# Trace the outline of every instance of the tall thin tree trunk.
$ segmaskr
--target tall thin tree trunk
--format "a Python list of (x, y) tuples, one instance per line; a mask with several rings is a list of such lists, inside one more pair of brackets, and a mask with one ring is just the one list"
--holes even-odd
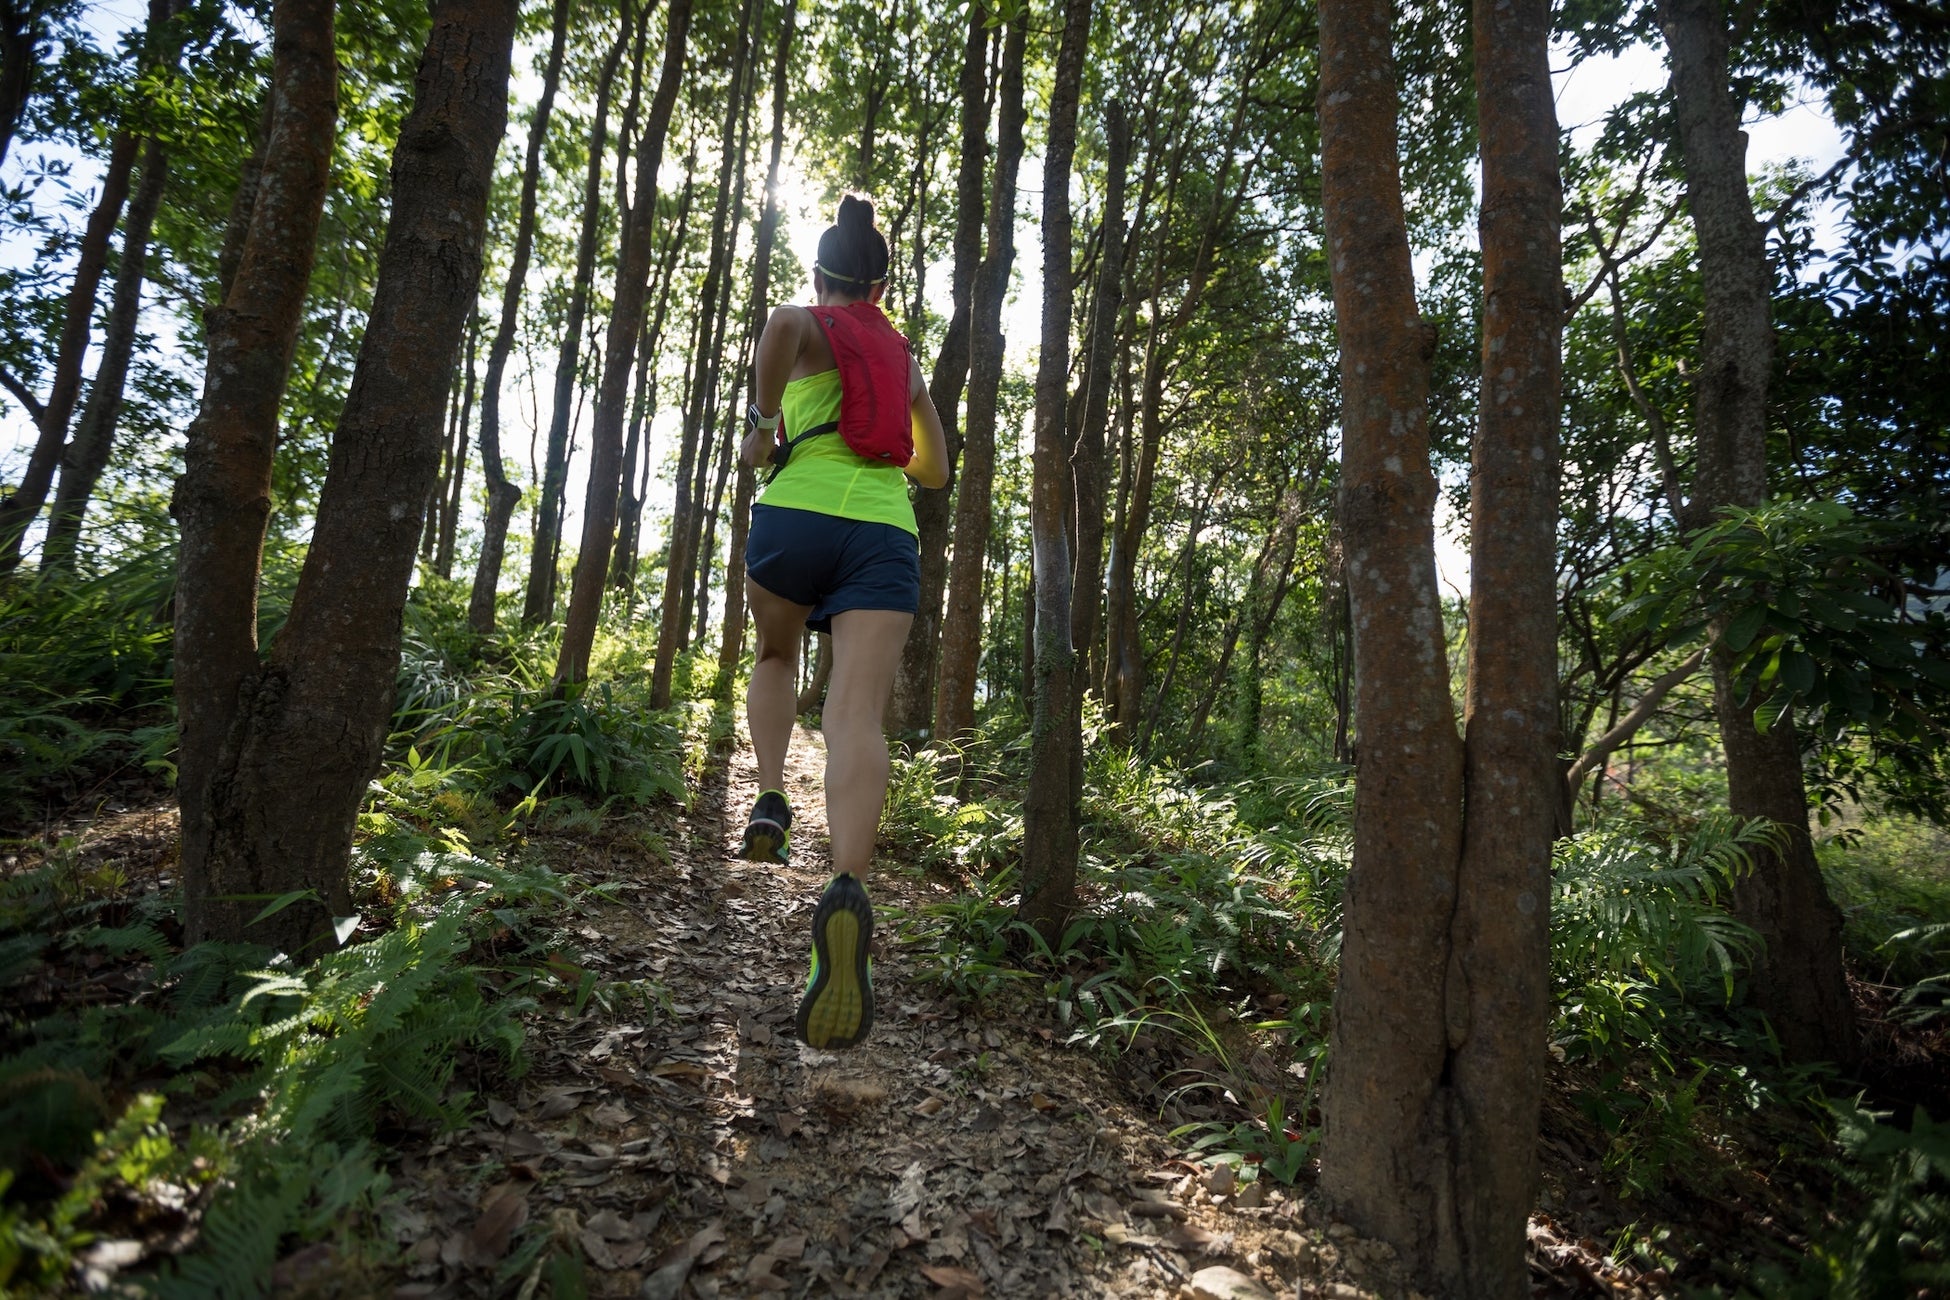
[[(469, 624), (481, 636), (493, 632), (496, 621), (496, 597), (505, 554), (506, 534), (522, 491), (506, 477), (500, 445), (500, 396), (506, 367), (514, 345), (527, 269), (531, 259), (543, 149), (563, 59), (569, 10), (568, 0), (556, 0), (552, 23), (550, 49), (542, 87), (528, 135), (516, 233), (497, 329), (490, 345), (481, 398), (480, 443), (487, 489), (482, 543), (470, 597)], [(597, 125), (591, 143), (592, 158), (600, 157), (612, 85), (630, 26), (627, 9), (620, 33), (607, 54), (598, 83), (595, 116)]]
[(0, 0), (0, 164), (4, 161), (24, 113), (33, 85), (34, 74), (41, 61), (43, 3), (38, 0)]
[(61, 473), (51, 510), (42, 563), (43, 570), (73, 570), (82, 524), (96, 486), (110, 456), (134, 348), (151, 230), (167, 182), (167, 149), (153, 137), (144, 142), (139, 181), (124, 224), (124, 238), (103, 341), (101, 360), (75, 432), (61, 456)]
[(734, 144), (747, 107), (742, 94), (750, 51), (754, 1), (744, 0), (726, 87), (726, 110), (720, 138), (720, 160), (711, 226), (712, 240), (706, 276), (699, 302), (698, 354), (686, 400), (657, 645), (652, 666), (651, 707), (664, 708), (670, 703), (675, 659), (689, 622), (697, 500), (702, 494), (693, 484), (707, 449), (700, 447), (707, 419), (715, 417), (714, 359), (709, 355), (721, 334), (717, 317), (728, 285), (733, 234), (728, 228), (734, 173), (739, 161)]
[[(748, 303), (748, 332), (761, 329), (769, 304), (772, 255), (778, 223), (778, 177), (783, 149), (788, 73), (796, 16), (796, 0), (785, 0), (772, 76), (771, 95), (772, 120), (765, 197), (754, 250), (752, 293)], [(755, 481), (754, 471), (740, 461), (736, 472), (716, 693), (728, 692), (742, 657), (746, 612), (743, 574)], [(746, 381), (742, 391), (747, 400), (755, 400), (755, 365), (748, 359), (744, 362)]]
[[(565, 499), (571, 420), (577, 399), (582, 337), (594, 281), (605, 159), (606, 119), (600, 110), (593, 127), (588, 154), (575, 271), (555, 368), (550, 423), (547, 436), (522, 617), (524, 623), (533, 626), (547, 621), (553, 613)], [(645, 32), (650, 5), (647, 0), (637, 18), (635, 38), (637, 53), (630, 98), (618, 139), (617, 177), (622, 186), (635, 124)]]
[(628, 405), (630, 364), (644, 318), (656, 211), (657, 179), (683, 70), (692, 0), (672, 0), (666, 14), (666, 41), (660, 79), (637, 150), (635, 195), (625, 219), (614, 301), (605, 344), (605, 369), (591, 432), (590, 464), (580, 545), (555, 681), (559, 684), (581, 682), (586, 676), (604, 592), (616, 517), (623, 427)]
[(468, 323), (458, 425), (451, 452), (449, 479), (440, 512), (439, 529), (435, 555), (435, 569), (441, 580), (451, 579), (455, 553), (459, 517), (465, 497), (466, 472), (470, 459), (470, 424), (476, 389), (476, 356), (479, 334), (479, 318), (470, 312)]
[(305, 888), (313, 894), (252, 928), (245, 923), (263, 907), (262, 901), (212, 900), (213, 931), (230, 938), (266, 937), (301, 961), (331, 938), (330, 917), (349, 912), (348, 861), (358, 809), (380, 762), (391, 717), (403, 613), (425, 506), (439, 466), (446, 386), (427, 378), (451, 374), (477, 294), (494, 158), (504, 132), (517, 0), (442, 0), (416, 75), (415, 103), (400, 131), (391, 178), (392, 205), (369, 320), (333, 446), (312, 540), (286, 622), (261, 669), (245, 674), (212, 789), (208, 867), (228, 893), (263, 897)]
[[(260, 883), (228, 871), (229, 859), (211, 851), (217, 827), (212, 788), (220, 768), (232, 765), (225, 742), (238, 716), (240, 687), (258, 668), (256, 633), (257, 582), (269, 509), (279, 407), (302, 314), (328, 178), (335, 131), (337, 77), (331, 0), (278, 0), (272, 12), (273, 63), (270, 118), (236, 270), (224, 299), (207, 318), (208, 359), (201, 407), (187, 434), (184, 473), (176, 485), (171, 509), (181, 529), (174, 636), (185, 927), (190, 943), (213, 937), (248, 939), (244, 925), (264, 904), (224, 900), (261, 891)], [(315, 909), (301, 928), (308, 932), (320, 915)]]
[(918, 533), (921, 588), (919, 604), (897, 672), (887, 725), (900, 733), (928, 733), (931, 729), (941, 638), (942, 604), (947, 577), (947, 547), (954, 516), (953, 476), (962, 455), (960, 401), (969, 370), (972, 284), (981, 260), (984, 161), (986, 150), (987, 31), (983, 7), (971, 4), (959, 82), (961, 117), (951, 278), (951, 314), (930, 377), (930, 395), (944, 426), (951, 482), (939, 490), (920, 490), (914, 504)]
[(1070, 189), (1082, 71), (1090, 33), (1092, 0), (1066, 0), (1050, 101), (1043, 176), (1043, 314), (1035, 399), (1031, 519), (1034, 625), (1029, 645), (1033, 654), (1031, 770), (1024, 802), (1025, 826), (1019, 915), (1053, 941), (1074, 910), (1083, 768), (1081, 725), (1081, 677), (1073, 634), (1072, 556), (1067, 523), (1072, 501), (1068, 469), (1072, 441), (1066, 426), (1071, 332), (1074, 312), (1073, 235)]
[(1123, 279), (1125, 205), (1130, 137), (1123, 104), (1113, 99), (1104, 110), (1107, 143), (1105, 204), (1102, 220), (1102, 252), (1085, 349), (1085, 386), (1081, 420), (1071, 458), (1076, 549), (1071, 639), (1078, 654), (1085, 657), (1076, 670), (1083, 675), (1077, 687), (1078, 703), (1090, 683), (1087, 658), (1096, 644), (1103, 578), (1106, 493), (1106, 439)]
[[(755, 86), (748, 81), (739, 91), (741, 110), (732, 191), (734, 198), (726, 256), (726, 269), (714, 318), (714, 338), (710, 349), (704, 415), (689, 530), (685, 543), (685, 555), (698, 574), (695, 590), (686, 586), (680, 610), (680, 644), (685, 651), (706, 634), (708, 576), (714, 562), (715, 525), (730, 464), (738, 407), (728, 412), (720, 399), (732, 289), (739, 239), (745, 216), (745, 167)], [(747, 356), (752, 322), (747, 318), (745, 329), (748, 342), (738, 348), (735, 356)], [(747, 51), (747, 72), (755, 82), (757, 64)], [(712, 469), (710, 503), (706, 509), (707, 469)], [(719, 415), (727, 417), (722, 437), (718, 436)]]
[[(1674, 503), (1688, 529), (1705, 528), (1723, 506), (1755, 507), (1767, 498), (1767, 402), (1774, 348), (1770, 316), (1772, 283), (1763, 227), (1754, 215), (1746, 172), (1746, 139), (1729, 79), (1727, 23), (1719, 0), (1660, 0), (1658, 17), (1667, 41), (1689, 207), (1698, 243), (1704, 314), (1694, 413), (1698, 468), (1690, 503)], [(1762, 734), (1754, 724), (1760, 698), (1742, 704), (1731, 680), (1731, 653), (1718, 646), (1711, 656), (1716, 712), (1727, 762), (1730, 811), (1741, 818), (1765, 818), (1783, 831), (1781, 849), (1756, 851), (1754, 867), (1734, 884), (1733, 911), (1763, 938), (1750, 988), (1792, 1060), (1854, 1062), (1860, 1046), (1842, 958), (1841, 914), (1826, 892), (1808, 830), (1807, 799), (1796, 729), (1786, 717)]]
[(950, 740), (972, 729), (983, 625), (983, 596), (1004, 340), (999, 320), (1015, 252), (1013, 231), (1017, 174), (1023, 149), (1023, 66), (1026, 43), (1026, 10), (1008, 24), (999, 74), (999, 117), (995, 165), (988, 212), (987, 254), (972, 284), (969, 387), (940, 657), (933, 735)]
[(0, 577), (15, 571), (20, 562), (25, 535), (39, 514), (55, 477), (78, 395), (100, 280), (106, 264), (110, 240), (128, 195), (130, 173), (137, 154), (138, 138), (123, 130), (114, 137), (100, 195), (84, 229), (57, 347), (49, 394), (36, 414), (37, 436), (20, 481), (12, 493), (0, 501)]

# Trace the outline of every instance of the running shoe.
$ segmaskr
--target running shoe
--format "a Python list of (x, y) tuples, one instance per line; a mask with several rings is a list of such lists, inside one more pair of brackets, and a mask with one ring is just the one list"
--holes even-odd
[(797, 1014), (796, 1027), (801, 1040), (817, 1050), (854, 1047), (866, 1037), (874, 1020), (869, 949), (873, 924), (870, 900), (862, 884), (851, 873), (835, 875), (816, 906), (812, 926), (813, 949), (811, 971)]
[(780, 791), (768, 790), (761, 793), (755, 804), (743, 837), (741, 855), (745, 860), (783, 864), (788, 861), (789, 828), (792, 816), (786, 796)]

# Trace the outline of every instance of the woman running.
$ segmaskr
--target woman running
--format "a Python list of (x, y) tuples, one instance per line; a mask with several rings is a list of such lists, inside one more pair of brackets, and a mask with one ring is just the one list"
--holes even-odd
[(851, 1047), (866, 1037), (874, 1017), (869, 962), (872, 913), (865, 887), (886, 790), (889, 758), (881, 723), (919, 596), (918, 531), (905, 479), (929, 489), (944, 487), (949, 476), (944, 434), (916, 360), (879, 308), (890, 255), (870, 201), (848, 195), (819, 242), (813, 276), (814, 304), (774, 309), (757, 344), (755, 397), (741, 459), (773, 472), (752, 515), (746, 555), (748, 600), (758, 635), (746, 706), (761, 790), (743, 838), (748, 860), (786, 862), (791, 813), (783, 788), (783, 769), (796, 714), (797, 656), (804, 628), (831, 633), (833, 668), (821, 719), (828, 753), (824, 784), (834, 876), (817, 904), (812, 923), (812, 968), (795, 1022), (802, 1041), (815, 1048)]

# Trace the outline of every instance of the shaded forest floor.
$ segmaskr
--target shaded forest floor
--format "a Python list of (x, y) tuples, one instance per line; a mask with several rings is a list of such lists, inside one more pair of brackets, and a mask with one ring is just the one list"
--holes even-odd
[[(1320, 1217), (1302, 1181), (1289, 1188), (1189, 1162), (1140, 1071), (1065, 1043), (1046, 1020), (1010, 1005), (966, 1005), (923, 979), (894, 937), (896, 916), (951, 897), (950, 886), (883, 860), (875, 880), (877, 1027), (860, 1050), (815, 1053), (792, 1038), (792, 1016), (805, 975), (810, 911), (828, 876), (820, 783), (824, 749), (817, 731), (798, 731), (787, 779), (795, 811), (794, 860), (784, 869), (737, 859), (736, 842), (756, 790), (749, 749), (723, 714), (686, 809), (655, 808), (529, 836), (522, 850), (588, 886), (555, 973), (565, 988), (593, 978), (649, 996), (570, 1007), (557, 997), (525, 1015), (526, 1041), (518, 1071), (471, 1058), (455, 1084), (474, 1093), (465, 1127), (381, 1130), (375, 1144), (392, 1185), (377, 1214), (277, 1262), (273, 1289), (289, 1295), (433, 1297), (1031, 1296), (1408, 1297), (1389, 1252)], [(1576, 1070), (1558, 1069), (1545, 1110), (1545, 1199), (1529, 1230), (1534, 1295), (1639, 1296), (1679, 1291), (1655, 1263), (1607, 1258), (1608, 1244), (1635, 1217), (1669, 1259), (1799, 1251), (1831, 1188), (1782, 1179), (1764, 1163), (1729, 1158), (1711, 1197), (1670, 1190), (1631, 1209), (1615, 1196), (1600, 1134), (1574, 1104)], [(174, 862), (174, 812), (148, 788), (96, 792), (97, 815), (50, 827), (48, 841), (67, 835), (80, 870), (114, 874), (127, 888), (166, 892)], [(193, 1213), (136, 1248), (126, 1220), (102, 1234), (137, 1266), (195, 1243)], [(80, 969), (51, 973), (48, 992), (79, 979), (88, 998), (116, 998), (121, 967), (91, 956)], [(1785, 1152), (1800, 1122), (1755, 1122), (1743, 1145)], [(95, 1274), (106, 1285), (117, 1262), (103, 1255)]]

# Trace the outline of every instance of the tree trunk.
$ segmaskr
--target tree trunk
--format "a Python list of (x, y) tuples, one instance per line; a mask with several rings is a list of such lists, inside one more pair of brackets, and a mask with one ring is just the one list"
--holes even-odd
[(0, 163), (4, 162), (31, 93), (34, 75), (41, 58), (43, 4), (33, 0), (0, 0)]
[(1034, 625), (1030, 780), (1024, 798), (1025, 829), (1018, 914), (1052, 942), (1075, 909), (1080, 800), (1082, 788), (1081, 682), (1073, 633), (1072, 554), (1066, 525), (1070, 501), (1068, 463), (1072, 447), (1066, 423), (1074, 291), (1072, 271), (1073, 229), (1070, 194), (1082, 69), (1090, 33), (1092, 0), (1066, 0), (1050, 101), (1043, 176), (1043, 312), (1035, 401), (1031, 519)]
[[(741, 107), (732, 191), (734, 197), (725, 262), (726, 269), (714, 315), (714, 333), (708, 359), (703, 426), (685, 555), (698, 574), (695, 590), (686, 585), (679, 613), (681, 647), (688, 651), (707, 630), (709, 576), (715, 560), (715, 528), (742, 406), (735, 401), (728, 412), (721, 399), (726, 335), (730, 319), (732, 281), (745, 211), (746, 160), (755, 85), (741, 81), (737, 96)], [(742, 358), (751, 351), (754, 323), (748, 316), (744, 328), (744, 340), (734, 354)], [(755, 82), (756, 63), (746, 51), (747, 70)], [(712, 469), (709, 509), (706, 504), (707, 467)], [(706, 453), (715, 447), (715, 468), (709, 465)], [(720, 414), (726, 419), (722, 437), (718, 437)], [(757, 38), (754, 29), (747, 39)]]
[(1220, 478), (1227, 470), (1221, 470), (1197, 499), (1185, 544), (1182, 580), (1183, 588), (1172, 640), (1166, 652), (1166, 669), (1147, 713), (1137, 747), (1139, 756), (1148, 758), (1158, 722), (1173, 683), (1190, 627), (1198, 590), (1195, 568), (1198, 538), (1204, 527), (1209, 502)]
[(237, 901), (231, 896), (263, 893), (265, 883), (231, 873), (229, 857), (214, 853), (213, 781), (234, 762), (225, 743), (239, 712), (239, 688), (257, 672), (256, 587), (270, 502), (272, 461), (278, 434), (278, 410), (303, 309), (334, 144), (337, 84), (332, 0), (279, 0), (272, 12), (273, 67), (269, 122), (236, 270), (223, 301), (208, 314), (206, 376), (200, 411), (187, 432), (184, 473), (176, 485), (171, 509), (181, 529), (174, 631), (185, 928), (189, 943), (211, 938), (282, 940), (288, 933), (309, 932), (324, 913), (315, 905), (299, 927), (246, 935), (245, 926), (265, 901)]
[[(788, 73), (796, 16), (796, 0), (786, 0), (774, 63), (771, 92), (772, 119), (765, 196), (754, 252), (752, 292), (747, 310), (750, 329), (761, 329), (769, 304), (772, 253), (779, 219), (777, 193), (784, 136)], [(728, 693), (742, 658), (746, 613), (743, 576), (750, 521), (750, 509), (755, 490), (755, 473), (740, 461), (736, 471), (716, 693)], [(755, 400), (755, 364), (746, 360), (745, 399)]]
[(0, 577), (12, 573), (20, 563), (25, 535), (39, 514), (55, 477), (80, 389), (82, 367), (89, 340), (99, 284), (106, 262), (110, 240), (125, 203), (138, 142), (135, 136), (124, 130), (115, 135), (99, 198), (84, 229), (56, 353), (49, 394), (36, 414), (38, 435), (15, 492), (0, 500)]
[(313, 538), (287, 620), (262, 668), (245, 675), (211, 789), (210, 877), (227, 893), (263, 896), (309, 889), (313, 897), (246, 929), (262, 903), (211, 900), (211, 931), (227, 939), (266, 937), (297, 958), (330, 939), (329, 919), (350, 911), (347, 871), (356, 815), (379, 764), (391, 717), (403, 612), (425, 505), (440, 462), (445, 386), (426, 379), (452, 372), (477, 294), (494, 157), (505, 129), (511, 52), (518, 0), (445, 0), (437, 9), (416, 80), (415, 103), (400, 132), (391, 179), (392, 205), (368, 324), (334, 441)]
[(823, 698), (833, 670), (833, 654), (830, 634), (816, 633), (817, 648), (812, 675), (806, 686), (798, 693), (795, 703), (796, 712), (801, 715), (820, 710), (823, 706)]
[[(548, 621), (553, 613), (568, 462), (571, 418), (576, 399), (582, 337), (593, 287), (604, 175), (607, 99), (602, 100), (593, 126), (588, 153), (575, 271), (554, 373), (551, 412), (524, 600), (522, 622), (531, 626)], [(630, 102), (619, 137), (617, 173), (621, 186), (631, 142), (639, 86), (633, 83)], [(646, 2), (637, 19), (636, 36), (638, 67), (650, 5)]]
[(1455, 1201), (1461, 1258), (1456, 1293), (1502, 1298), (1527, 1291), (1526, 1228), (1538, 1191), (1537, 1140), (1550, 1015), (1549, 944), (1551, 857), (1561, 799), (1555, 534), (1559, 515), (1559, 416), (1564, 294), (1560, 237), (1559, 137), (1549, 63), (1551, 0), (1475, 0), (1474, 41), (1482, 183), (1479, 235), (1483, 270), (1481, 393), (1471, 472), (1471, 562), (1464, 774), (1465, 825), (1447, 979), (1449, 1121), (1456, 1150)]
[(988, 215), (987, 253), (971, 287), (969, 388), (941, 646), (933, 731), (936, 738), (953, 739), (971, 731), (974, 721), (974, 699), (983, 630), (983, 595), (1004, 342), (1000, 321), (1014, 255), (1014, 228), (1017, 173), (1023, 149), (1023, 66), (1026, 43), (1026, 11), (1008, 24), (999, 74), (999, 125)]
[(920, 490), (915, 501), (920, 561), (921, 591), (918, 609), (897, 671), (888, 726), (899, 732), (926, 735), (931, 729), (941, 638), (942, 603), (947, 576), (947, 547), (954, 516), (953, 475), (961, 456), (960, 400), (969, 370), (971, 288), (981, 257), (984, 159), (986, 151), (987, 32), (983, 8), (971, 5), (960, 79), (961, 131), (951, 278), (952, 310), (930, 378), (930, 394), (943, 425), (952, 480), (940, 490)]
[[(1767, 493), (1766, 441), (1768, 385), (1772, 367), (1771, 280), (1763, 228), (1754, 216), (1747, 180), (1740, 104), (1730, 91), (1726, 22), (1718, 0), (1661, 0), (1657, 14), (1667, 41), (1688, 201), (1697, 239), (1705, 311), (1694, 410), (1698, 468), (1692, 496), (1680, 519), (1690, 530), (1707, 526), (1721, 507), (1759, 505)], [(1785, 717), (1763, 736), (1753, 725), (1758, 699), (1743, 707), (1731, 693), (1728, 652), (1717, 650), (1711, 655), (1718, 717), (1728, 770), (1730, 811), (1742, 818), (1764, 817), (1783, 830), (1782, 851), (1756, 851), (1753, 869), (1734, 884), (1733, 911), (1763, 938), (1750, 987), (1791, 1060), (1854, 1062), (1860, 1047), (1842, 958), (1840, 913), (1826, 893), (1807, 828), (1807, 801), (1796, 730)]]
[(123, 243), (102, 345), (101, 360), (75, 432), (61, 458), (61, 473), (50, 516), (42, 563), (43, 570), (73, 571), (84, 514), (111, 453), (135, 342), (150, 233), (166, 183), (168, 166), (165, 146), (154, 138), (144, 141), (140, 178), (124, 224)]
[(727, 229), (735, 169), (739, 162), (734, 145), (747, 106), (742, 93), (750, 50), (753, 0), (744, 0), (726, 92), (726, 110), (720, 138), (720, 160), (711, 226), (712, 240), (706, 276), (699, 301), (698, 350), (686, 399), (657, 644), (652, 669), (651, 702), (653, 709), (670, 705), (675, 658), (689, 623), (698, 498), (703, 494), (692, 485), (707, 451), (700, 446), (708, 411), (715, 416), (715, 359), (711, 355), (721, 334), (720, 313), (729, 281), (733, 232)]
[(583, 529), (555, 680), (558, 685), (583, 681), (586, 675), (604, 591), (616, 518), (623, 425), (628, 405), (630, 364), (644, 317), (656, 210), (657, 179), (683, 70), (692, 0), (672, 0), (666, 15), (666, 42), (660, 79), (637, 151), (635, 196), (625, 217), (614, 299), (605, 345), (605, 366), (591, 432), (590, 465), (583, 515)]
[[(632, 416), (631, 449), (637, 448), (640, 430), (646, 430), (658, 406), (658, 366), (677, 265), (687, 240), (692, 212), (697, 155), (696, 139), (694, 134), (685, 164), (685, 185), (679, 202), (676, 229), (669, 242), (659, 270), (657, 303), (639, 360), (638, 395)], [(616, 554), (612, 562), (610, 581), (621, 592), (634, 593), (641, 538), (641, 516), (651, 476), (646, 431), (644, 444), (635, 458), (626, 450), (624, 481), (629, 493), (620, 525)]]
[[(488, 635), (495, 628), (497, 591), (504, 558), (507, 530), (522, 491), (506, 477), (500, 447), (500, 396), (505, 370), (514, 344), (527, 269), (531, 259), (543, 149), (563, 59), (569, 10), (568, 0), (557, 0), (552, 21), (551, 45), (542, 88), (528, 134), (516, 235), (497, 330), (491, 343), (482, 386), (480, 440), (487, 489), (482, 544), (470, 597), (469, 624), (477, 634)], [(626, 12), (621, 31), (606, 56), (598, 82), (591, 159), (600, 158), (613, 80), (631, 26)]]
[(442, 581), (451, 579), (456, 547), (458, 523), (465, 496), (466, 472), (469, 461), (471, 416), (476, 394), (476, 356), (479, 333), (479, 318), (470, 312), (467, 329), (463, 382), (461, 388), (458, 427), (452, 444), (449, 479), (441, 506), (435, 557), (435, 570)]
[[(1107, 172), (1101, 256), (1085, 355), (1086, 380), (1081, 421), (1071, 459), (1075, 499), (1076, 560), (1073, 584), (1072, 641), (1077, 653), (1087, 656), (1097, 641), (1103, 579), (1107, 481), (1106, 436), (1117, 345), (1117, 323), (1122, 304), (1125, 204), (1130, 136), (1122, 101), (1113, 100), (1106, 106)], [(1079, 664), (1078, 704), (1089, 681), (1086, 661)]]
[(1533, 1199), (1547, 995), (1548, 860), (1557, 786), (1553, 550), (1561, 297), (1555, 131), (1547, 61), (1548, 6), (1540, 0), (1479, 4), (1474, 23), (1483, 168), (1484, 393), (1472, 475), (1472, 651), (1467, 697), (1465, 742), (1455, 734), (1433, 552), (1434, 479), (1429, 469), (1427, 389), (1433, 333), (1417, 312), (1397, 167), (1396, 97), (1387, 0), (1330, 0), (1321, 10), (1323, 201), (1342, 351), (1344, 454), (1342, 516), (1353, 617), (1359, 751), (1355, 830), (1322, 1150), (1322, 1189), (1356, 1230), (1391, 1244), (1425, 1288), (1456, 1297), (1505, 1297), (1525, 1289), (1524, 1224)]

